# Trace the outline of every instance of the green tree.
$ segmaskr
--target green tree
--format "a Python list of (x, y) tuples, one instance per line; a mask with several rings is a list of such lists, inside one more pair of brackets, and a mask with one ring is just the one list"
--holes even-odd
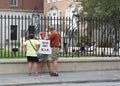
[[(78, 14), (80, 15), (78, 16), (87, 17), (94, 18), (94, 17), (99, 19), (100, 17), (101, 21), (100, 20), (99, 24), (101, 23), (102, 27), (103, 26), (112, 27), (110, 28), (105, 28), (107, 29), (111, 29), (111, 28), (113, 29), (115, 33), (114, 32), (115, 40), (116, 42), (119, 38), (117, 37), (120, 35), (119, 31), (120, 32), (119, 28), (120, 29), (119, 25), (120, 21), (120, 0), (77, 0), (79, 3), (80, 1), (83, 8), (82, 12)], [(110, 32), (109, 34), (111, 34)]]
[(108, 17), (115, 17), (120, 18), (120, 0), (77, 0), (80, 1), (82, 6), (83, 6), (83, 10), (82, 13), (79, 14), (82, 16), (86, 16), (83, 14), (87, 13), (87, 16), (92, 17), (105, 17), (103, 18)]

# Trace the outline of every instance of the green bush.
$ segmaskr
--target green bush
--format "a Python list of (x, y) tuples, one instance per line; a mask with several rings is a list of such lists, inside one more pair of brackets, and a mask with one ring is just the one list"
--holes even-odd
[(112, 43), (108, 40), (104, 38), (103, 38), (98, 41), (99, 47), (113, 47)]

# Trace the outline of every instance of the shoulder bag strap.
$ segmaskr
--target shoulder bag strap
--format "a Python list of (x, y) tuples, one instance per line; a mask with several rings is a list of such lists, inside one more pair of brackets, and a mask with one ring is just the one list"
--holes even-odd
[(29, 41), (32, 46), (36, 52), (38, 51), (34, 48), (34, 47), (31, 41), (30, 42), (30, 38)]

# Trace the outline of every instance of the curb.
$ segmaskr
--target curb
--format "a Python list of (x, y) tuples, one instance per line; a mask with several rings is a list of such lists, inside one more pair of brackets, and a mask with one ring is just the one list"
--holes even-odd
[(50, 84), (48, 85), (52, 84), (56, 84), (67, 83), (90, 83), (103, 82), (120, 82), (120, 79), (112, 80), (113, 79), (109, 79), (105, 80), (107, 79), (104, 79), (100, 80), (78, 80), (72, 81), (74, 80), (70, 81), (71, 80), (67, 81), (63, 82), (65, 81), (60, 82), (62, 81), (55, 82), (41, 83), (42, 82), (38, 83), (28, 83), (14, 84), (6, 84), (0, 85), (1, 86), (24, 86), (37, 85), (43, 85)]

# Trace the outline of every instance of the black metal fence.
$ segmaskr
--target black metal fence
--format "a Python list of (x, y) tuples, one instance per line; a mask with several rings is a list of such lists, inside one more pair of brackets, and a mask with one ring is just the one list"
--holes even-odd
[(91, 56), (118, 56), (120, 55), (119, 50), (120, 42), (120, 19), (110, 18), (79, 18), (75, 17), (71, 18), (57, 17), (41, 17), (21, 16), (5, 16), (1, 15), (0, 18), (0, 34), (1, 32), (0, 39), (0, 57), (3, 58), (10, 57), (8, 58), (15, 57), (23, 58), (25, 57), (25, 53), (21, 48), (23, 42), (27, 39), (27, 35), (31, 32), (35, 33), (36, 37), (39, 37), (39, 32), (42, 31), (43, 31), (50, 26), (54, 26), (56, 30), (60, 33), (61, 37), (61, 43), (60, 54), (58, 54), (62, 57), (72, 57)]

